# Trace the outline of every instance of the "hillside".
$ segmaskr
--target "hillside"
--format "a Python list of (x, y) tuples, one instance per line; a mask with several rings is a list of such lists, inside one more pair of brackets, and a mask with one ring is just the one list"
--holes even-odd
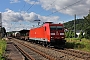
[[(84, 19), (77, 19), (76, 22), (76, 30), (80, 30), (84, 29), (84, 23), (85, 23)], [(64, 23), (65, 28), (73, 30), (74, 28), (74, 20)]]

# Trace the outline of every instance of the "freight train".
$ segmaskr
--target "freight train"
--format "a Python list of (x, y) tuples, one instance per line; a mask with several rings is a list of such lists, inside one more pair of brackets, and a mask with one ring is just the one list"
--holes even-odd
[[(39, 43), (45, 46), (52, 46), (50, 45), (57, 46), (61, 46), (61, 47), (65, 45), (66, 39), (65, 41), (65, 36), (63, 24), (59, 23), (60, 24), (54, 24), (51, 22), (45, 22), (43, 25), (36, 28), (33, 28), (29, 30), (22, 30), (18, 32), (20, 33), (17, 33), (21, 35), (18, 35), (19, 37), (17, 38), (21, 39), (30, 40), (28, 41)], [(17, 36), (16, 36), (16, 37), (17, 37)]]
[(26, 29), (18, 31), (13, 31), (9, 33), (8, 32), (8, 36), (19, 39), (24, 40), (29, 40), (29, 30), (24, 30)]

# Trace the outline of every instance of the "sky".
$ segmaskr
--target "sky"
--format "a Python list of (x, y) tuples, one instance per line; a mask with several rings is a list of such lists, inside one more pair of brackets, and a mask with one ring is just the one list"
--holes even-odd
[(1, 0), (0, 3), (0, 13), (2, 13), (2, 26), (5, 27), (5, 28), (7, 32), (10, 31), (18, 31), (24, 29), (29, 29), (33, 28), (33, 24), (35, 26), (37, 26), (37, 22), (39, 21), (33, 21), (36, 20), (40, 20), (40, 24), (42, 24), (44, 22), (49, 22), (60, 23), (64, 23), (69, 21), (74, 20), (74, 16), (76, 13), (77, 19), (79, 18), (83, 18), (84, 15), (85, 17), (88, 13), (90, 9), (90, 0)]

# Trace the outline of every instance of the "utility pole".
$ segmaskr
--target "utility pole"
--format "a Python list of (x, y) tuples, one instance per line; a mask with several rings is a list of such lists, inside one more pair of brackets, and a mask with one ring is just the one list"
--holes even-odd
[(74, 38), (76, 38), (76, 13), (75, 15), (74, 26)]
[(0, 38), (2, 38), (2, 13), (0, 13)]
[(89, 13), (90, 15), (90, 11), (89, 9)]

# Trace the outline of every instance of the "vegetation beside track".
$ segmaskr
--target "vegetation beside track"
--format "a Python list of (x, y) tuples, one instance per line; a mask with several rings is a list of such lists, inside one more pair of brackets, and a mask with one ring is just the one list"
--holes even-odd
[(0, 40), (0, 60), (4, 60), (5, 59), (1, 57), (3, 57), (3, 53), (5, 52), (6, 46), (6, 41), (1, 39)]
[(90, 52), (90, 40), (84, 38), (80, 40), (81, 39), (75, 38), (66, 38), (66, 42), (67, 40), (66, 44), (66, 48), (71, 48), (84, 51)]

